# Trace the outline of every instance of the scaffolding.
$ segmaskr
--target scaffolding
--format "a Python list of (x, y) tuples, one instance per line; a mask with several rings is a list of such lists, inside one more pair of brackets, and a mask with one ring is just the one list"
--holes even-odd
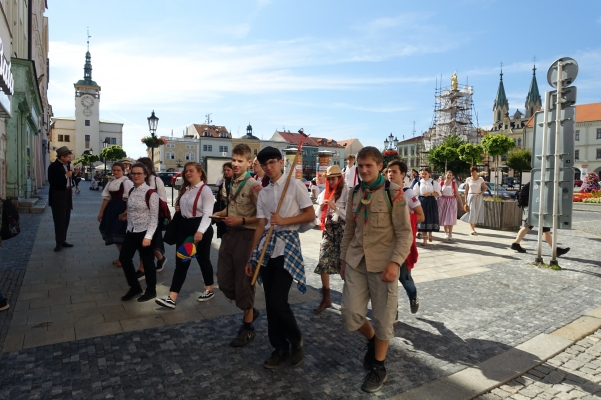
[(430, 128), (424, 136), (424, 150), (427, 152), (432, 148), (440, 144), (447, 137), (455, 134), (467, 142), (474, 144), (478, 142), (478, 136), (476, 127), (474, 125), (472, 116), (474, 112), (473, 98), (473, 86), (465, 85), (458, 85), (455, 81), (454, 85), (442, 87), (437, 85), (435, 92), (435, 100), (433, 120)]

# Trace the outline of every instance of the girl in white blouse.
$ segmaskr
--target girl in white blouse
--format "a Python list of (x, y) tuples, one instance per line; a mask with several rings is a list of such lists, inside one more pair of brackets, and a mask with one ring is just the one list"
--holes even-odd
[(322, 239), (320, 247), (319, 261), (314, 272), (321, 275), (322, 289), (322, 303), (314, 310), (317, 314), (332, 306), (330, 291), (330, 274), (340, 274), (340, 268), (341, 264), (340, 255), (340, 251), (345, 228), (346, 208), (348, 197), (349, 188), (344, 181), (340, 167), (336, 165), (328, 167), (325, 178), (327, 182), (325, 190), (320, 193), (317, 198), (318, 209), (317, 212), (317, 218), (320, 223), (320, 227), (323, 231)]
[(436, 199), (441, 195), (441, 191), (439, 183), (435, 181), (431, 178), (431, 170), (429, 167), (425, 167), (421, 172), (422, 179), (419, 181), (418, 186), (419, 199), (425, 216), (425, 220), (418, 223), (418, 232), (425, 233), (422, 235), (423, 239), (423, 246), (427, 245), (428, 241), (433, 242), (433, 233), (434, 231), (438, 232), (440, 227), (439, 222), (438, 208)]
[[(196, 245), (196, 259), (200, 267), (205, 285), (205, 291), (198, 297), (198, 301), (207, 301), (214, 297), (213, 288), (213, 269), (210, 258), (210, 253), (213, 230), (210, 219), (213, 209), (215, 199), (211, 190), (206, 184), (207, 178), (203, 168), (200, 164), (191, 162), (184, 165), (183, 183), (179, 191), (179, 195), (176, 201), (176, 212), (181, 213), (175, 245), (176, 251), (189, 237), (193, 237), (193, 241)], [(174, 309), (181, 289), (186, 278), (188, 269), (192, 261), (184, 261), (176, 256), (176, 264), (169, 295), (156, 300), (157, 304)]]
[(481, 224), (484, 223), (484, 216), (483, 195), (488, 189), (483, 178), (478, 175), (477, 167), (470, 167), (471, 176), (465, 180), (465, 204), (467, 212), (461, 218), (461, 220), (470, 224), (472, 230), (471, 235), (477, 235), (475, 228), (477, 224)]
[[(112, 171), (114, 179), (107, 184), (104, 188), (102, 194), (103, 201), (97, 219), (101, 223), (99, 228), (106, 245), (116, 244), (119, 251), (121, 251), (121, 246), (125, 238), (127, 223), (119, 219), (119, 215), (125, 212), (127, 204), (126, 202), (129, 192), (134, 185), (128, 178), (124, 176), (125, 168), (123, 163), (119, 162), (115, 162), (112, 167)], [(112, 263), (121, 267), (119, 259), (115, 259)]]
[(137, 162), (132, 167), (130, 176), (135, 187), (128, 194), (127, 209), (125, 213), (120, 216), (122, 220), (126, 218), (127, 222), (127, 230), (120, 254), (119, 260), (130, 288), (126, 295), (122, 296), (122, 301), (130, 300), (142, 293), (142, 290), (132, 261), (137, 250), (146, 267), (146, 281), (147, 285), (146, 292), (138, 298), (138, 302), (148, 301), (156, 297), (156, 274), (153, 251), (152, 239), (157, 228), (158, 224), (159, 198), (156, 192), (146, 193), (151, 189), (148, 185), (149, 173), (145, 165)]

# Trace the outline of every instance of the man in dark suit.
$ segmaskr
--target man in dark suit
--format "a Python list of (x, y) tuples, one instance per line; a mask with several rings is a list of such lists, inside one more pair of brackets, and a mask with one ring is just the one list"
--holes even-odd
[(64, 146), (57, 149), (57, 159), (48, 167), (48, 180), (50, 185), (48, 202), (51, 207), (55, 228), (56, 247), (54, 249), (55, 253), (61, 251), (63, 247), (73, 247), (73, 245), (66, 242), (67, 230), (69, 225), (72, 206), (72, 189), (73, 185), (72, 172), (70, 169), (70, 165), (72, 154), (68, 147)]

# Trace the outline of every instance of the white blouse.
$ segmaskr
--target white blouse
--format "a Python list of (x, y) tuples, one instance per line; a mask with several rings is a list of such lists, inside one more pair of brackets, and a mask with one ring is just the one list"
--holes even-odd
[(443, 185), (441, 187), (441, 192), (443, 196), (455, 196), (455, 194), (453, 182), (452, 181), (450, 185), (446, 185), (445, 181), (443, 181)]
[[(335, 222), (344, 221), (346, 217), (346, 204), (348, 199), (348, 195), (349, 189), (347, 185), (344, 185), (339, 199), (335, 202), (336, 210), (332, 210), (332, 208), (328, 206), (328, 215), (332, 215), (332, 221)], [(325, 201), (325, 190), (320, 193), (317, 199), (317, 204), (321, 206)], [(316, 213), (317, 219), (320, 219), (323, 211), (321, 207), (318, 207)]]
[(142, 232), (146, 231), (145, 238), (151, 240), (158, 226), (159, 196), (155, 193), (151, 194), (148, 205), (146, 202), (146, 192), (151, 189), (145, 182), (132, 191), (127, 203), (127, 232)]
[(151, 176), (149, 180), (149, 184), (150, 188), (155, 189), (160, 199), (166, 202), (167, 202), (166, 191), (164, 184), (164, 183), (161, 179), (156, 176)]
[(420, 179), (418, 187), (419, 187), (419, 192), (420, 196), (424, 196), (427, 193), (431, 193), (435, 192), (439, 194), (439, 196), (441, 195), (441, 191), (440, 184), (434, 180), (430, 179), (427, 181), (423, 180), (425, 179)]
[(469, 185), (469, 191), (468, 195), (474, 193), (472, 194), (477, 194), (481, 193), (482, 189), (482, 183), (484, 183), (484, 179), (480, 176), (477, 180), (473, 180), (470, 176), (465, 181), (466, 185)]
[(122, 178), (114, 179), (108, 183), (105, 187), (102, 192), (102, 198), (105, 200), (111, 200), (111, 197), (109, 191), (118, 191), (122, 182), (124, 187), (123, 198), (124, 200), (128, 198), (129, 192), (133, 187), (133, 183), (130, 179), (125, 176), (120, 177)]
[[(211, 190), (208, 186), (201, 181), (196, 185), (187, 187), (185, 193), (179, 198), (179, 204), (181, 215), (185, 218), (195, 218), (202, 217), (200, 224), (197, 231), (204, 234), (209, 227), (211, 222), (209, 217), (212, 215), (215, 199)], [(202, 191), (199, 198), (196, 209), (196, 215), (195, 217), (193, 207), (197, 194), (202, 186)]]

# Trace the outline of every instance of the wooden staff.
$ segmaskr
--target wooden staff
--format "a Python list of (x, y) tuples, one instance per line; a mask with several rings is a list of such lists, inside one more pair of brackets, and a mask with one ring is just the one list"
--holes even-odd
[[(280, 210), (291, 180), (293, 172), (295, 172), (298, 159), (301, 155), (301, 151), (304, 137), (302, 137), (293, 162), (288, 173), (287, 179), (281, 196), (278, 203), (275, 213), (278, 214)], [(251, 284), (253, 287), (256, 283), (260, 269), (262, 265), (267, 248), (267, 246), (270, 241), (274, 229), (274, 225), (270, 223), (270, 227), (265, 240), (263, 248), (261, 252), (260, 257), (251, 282)], [(267, 178), (266, 175), (263, 179)]]

